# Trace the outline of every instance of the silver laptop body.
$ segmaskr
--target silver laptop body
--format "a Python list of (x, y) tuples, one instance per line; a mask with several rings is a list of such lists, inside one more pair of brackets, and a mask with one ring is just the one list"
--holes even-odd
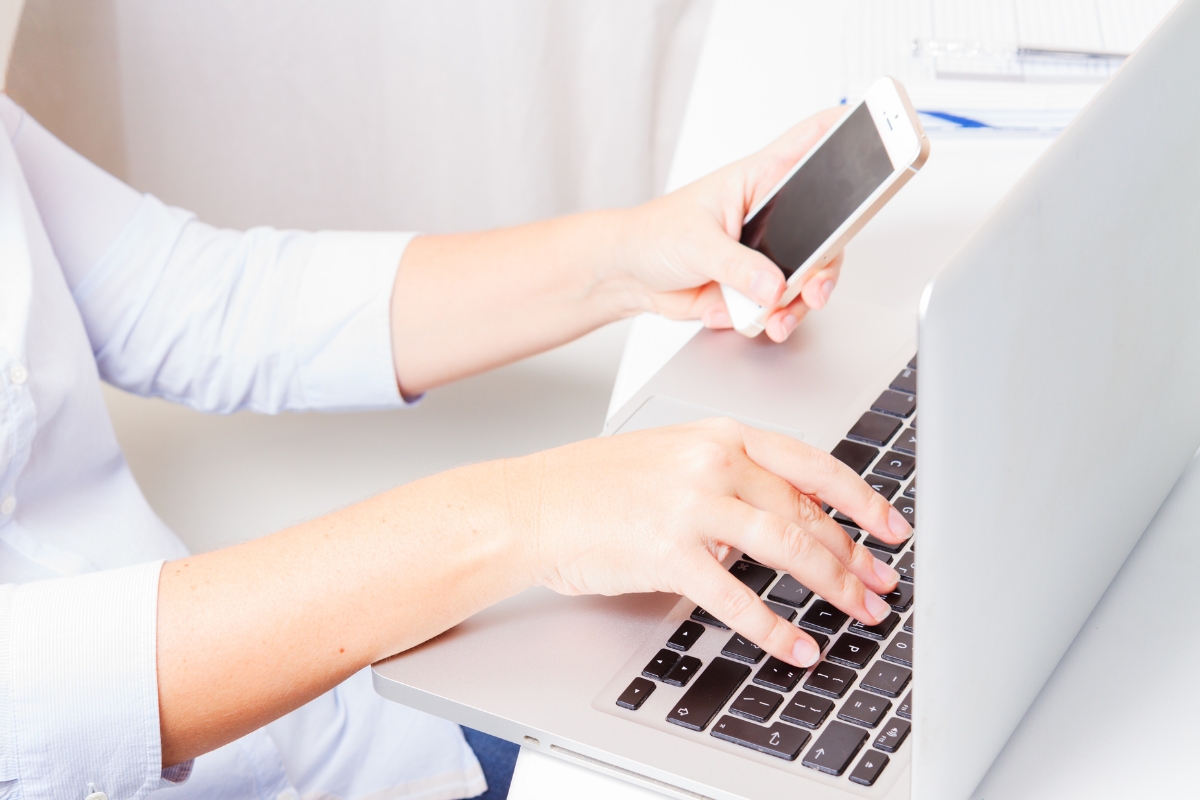
[[(869, 754), (907, 695), (877, 695), (891, 707), (839, 777), (804, 766), (848, 696), (810, 736), (794, 761), (714, 737), (729, 703), (700, 732), (666, 721), (689, 689), (660, 682), (636, 711), (615, 702), (696, 608), (693, 602), (666, 595), (567, 598), (535, 589), (482, 612), (429, 643), (375, 665), (375, 688), (387, 698), (680, 797), (765, 800), (783, 797), (960, 798), (970, 797), (1200, 443), (1200, 0), (1178, 7), (1067, 131), (1060, 136), (953, 257), (915, 235), (900, 248), (872, 244), (868, 226), (834, 303), (808, 318), (786, 346), (729, 333), (701, 332), (609, 421), (605, 434), (722, 414), (790, 433), (817, 447), (833, 449), (917, 352), (918, 294), (920, 327), (918, 378), (921, 489), (916, 538), (921, 549), (919, 667), (912, 671), (911, 733), (870, 787), (847, 779)], [(709, 624), (687, 652), (707, 667), (727, 648), (731, 632)], [(765, 726), (784, 724), (777, 709)]]

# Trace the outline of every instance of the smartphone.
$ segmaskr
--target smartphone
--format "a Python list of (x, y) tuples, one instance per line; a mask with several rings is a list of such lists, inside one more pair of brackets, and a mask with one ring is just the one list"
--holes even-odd
[[(800, 292), (806, 280), (827, 264), (884, 204), (907, 182), (926, 161), (931, 147), (903, 87), (889, 76), (872, 84), (862, 101), (850, 109), (747, 216), (742, 227), (741, 243), (764, 254), (780, 267), (788, 283), (778, 307), (787, 306)], [(773, 308), (765, 308), (726, 285), (721, 288), (735, 329), (750, 337), (760, 334)]]

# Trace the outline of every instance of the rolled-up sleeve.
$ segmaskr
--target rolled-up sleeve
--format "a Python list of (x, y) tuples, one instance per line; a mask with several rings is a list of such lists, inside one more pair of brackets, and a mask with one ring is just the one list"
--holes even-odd
[(0, 782), (9, 782), (23, 798), (83, 797), (91, 784), (111, 798), (140, 798), (157, 789), (187, 779), (191, 762), (162, 770), (156, 671), (156, 615), (160, 562), (80, 576), (0, 587)]

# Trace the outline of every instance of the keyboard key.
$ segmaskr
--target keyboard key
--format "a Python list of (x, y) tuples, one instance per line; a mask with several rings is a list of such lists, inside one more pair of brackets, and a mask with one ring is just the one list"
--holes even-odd
[(841, 636), (827, 654), (826, 658), (835, 663), (857, 669), (865, 668), (880, 646), (874, 641), (847, 633)]
[(679, 687), (686, 686), (703, 664), (699, 659), (691, 656), (682, 656), (662, 680), (667, 684)]
[(774, 657), (769, 657), (753, 679), (753, 683), (782, 692), (789, 692), (794, 689), (805, 670), (803, 668), (795, 667)]
[(893, 449), (901, 453), (914, 456), (916, 455), (917, 432), (914, 428), (908, 427), (900, 436), (893, 445)]
[(898, 633), (882, 654), (882, 658), (905, 667), (912, 667), (913, 638), (911, 633)]
[(844, 531), (850, 538), (852, 542), (857, 542), (862, 535), (862, 531), (850, 524), (841, 524), (841, 526)]
[(803, 687), (807, 690), (833, 697), (842, 697), (853, 683), (857, 676), (854, 671), (822, 660), (813, 668)]
[(872, 743), (874, 747), (889, 753), (894, 753), (901, 745), (909, 733), (911, 728), (910, 722), (893, 716)]
[(917, 429), (917, 418), (915, 415), (911, 421), (910, 420), (910, 425), (913, 429)]
[(873, 469), (874, 473), (901, 481), (907, 479), (915, 468), (915, 457), (888, 450)]
[(668, 722), (697, 731), (704, 730), (749, 674), (751, 669), (743, 664), (715, 657), (684, 694), (666, 718)]
[(908, 363), (907, 366), (912, 369), (917, 369), (917, 360), (918, 356), (915, 354), (912, 358)]
[[(899, 489), (900, 483), (896, 480), (876, 474), (871, 474), (864, 477), (869, 486), (889, 501)], [(874, 471), (878, 473), (878, 468)]]
[(813, 596), (813, 592), (790, 575), (785, 573), (767, 595), (769, 600), (798, 608), (804, 607)]
[(730, 569), (730, 573), (759, 596), (776, 577), (776, 571), (765, 566), (748, 562), (740, 559)]
[(898, 392), (910, 394), (917, 394), (917, 373), (915, 369), (907, 368), (898, 373), (888, 388)]
[(662, 680), (675, 664), (679, 658), (678, 654), (666, 649), (659, 651), (655, 657), (650, 661), (642, 671), (642, 675), (648, 678), (658, 680)]
[(913, 624), (914, 626), (915, 611), (914, 614), (910, 615), (904, 623), (903, 630), (910, 633), (914, 632)]
[(916, 406), (916, 397), (909, 393), (901, 393), (886, 389), (871, 406), (872, 411), (901, 418), (905, 418), (912, 414)]
[(798, 623), (801, 627), (831, 635), (837, 632), (849, 617), (847, 615), (826, 601), (818, 599), (801, 618)]
[(882, 597), (891, 607), (895, 612), (902, 613), (907, 611), (913, 606), (914, 596), (914, 588), (913, 584), (901, 581), (892, 592)]
[[(835, 512), (833, 515), (833, 520), (843, 527), (843, 529), (850, 528), (858, 529), (858, 524), (854, 520), (846, 516), (840, 512)], [(853, 539), (858, 540), (851, 534)], [(850, 535), (850, 530), (846, 532)]]
[(774, 602), (764, 600), (764, 604), (775, 613), (786, 621), (790, 622), (796, 617), (797, 611), (793, 608)]
[(910, 691), (905, 697), (897, 710), (897, 715), (910, 721), (912, 717), (912, 692)]
[(729, 716), (723, 716), (713, 729), (712, 736), (790, 761), (795, 760), (812, 734), (794, 727), (777, 723), (767, 728)]
[(871, 552), (874, 557), (886, 564), (891, 564), (893, 560), (893, 556), (883, 551), (872, 548)]
[(833, 456), (844, 463), (859, 475), (863, 474), (871, 463), (879, 453), (879, 449), (864, 444), (847, 440), (842, 440), (830, 451)]
[(912, 674), (910, 669), (878, 660), (865, 675), (860, 683), (862, 688), (893, 698), (898, 697), (908, 684)]
[(902, 498), (895, 501), (893, 505), (901, 514), (912, 527), (916, 528), (916, 504), (915, 499), (906, 498)]
[(811, 630), (806, 630), (806, 633), (814, 640), (818, 647), (818, 651), (821, 652), (825, 650), (828, 645), (830, 640), (828, 636)]
[(722, 649), (721, 654), (748, 663), (757, 663), (764, 657), (764, 651), (756, 645), (739, 634), (735, 633)]
[(838, 776), (842, 775), (862, 747), (868, 736), (867, 731), (834, 720), (808, 751), (802, 762), (804, 766), (816, 769), (822, 772)]
[(690, 620), (682, 623), (680, 626), (670, 638), (667, 643), (667, 647), (674, 650), (686, 652), (701, 636), (704, 631), (704, 626)]
[(855, 690), (842, 706), (836, 718), (869, 728), (875, 728), (891, 708), (891, 703), (883, 698), (861, 691)]
[(886, 542), (877, 538), (872, 535), (868, 535), (864, 542), (864, 546), (894, 554), (899, 552), (904, 547), (907, 542), (903, 541), (895, 544)]
[(761, 723), (768, 720), (783, 700), (782, 695), (755, 686), (746, 686), (735, 701), (729, 707), (730, 713)]
[(889, 762), (888, 756), (869, 750), (849, 776), (849, 781), (866, 786), (872, 786)]
[(636, 677), (616, 701), (618, 706), (631, 710), (638, 710), (646, 699), (655, 690), (655, 684), (648, 680)]
[(887, 443), (901, 427), (903, 423), (893, 417), (866, 411), (847, 434), (847, 438), (853, 440), (876, 446), (881, 446)]
[(892, 612), (881, 622), (875, 625), (868, 626), (857, 620), (850, 626), (849, 630), (854, 633), (862, 635), (879, 640), (886, 639), (891, 633), (899, 621), (899, 615)]
[(705, 623), (723, 629), (729, 629), (726, 625), (717, 619), (704, 609), (697, 606), (690, 616), (692, 620)]
[(902, 494), (906, 497), (916, 499), (916, 478), (914, 478), (905, 489)]
[(780, 719), (812, 729), (818, 728), (824, 721), (834, 707), (834, 702), (827, 698), (802, 692), (798, 692), (780, 714)]
[(910, 551), (903, 556), (895, 567), (896, 571), (900, 574), (902, 582), (915, 583), (915, 554)]

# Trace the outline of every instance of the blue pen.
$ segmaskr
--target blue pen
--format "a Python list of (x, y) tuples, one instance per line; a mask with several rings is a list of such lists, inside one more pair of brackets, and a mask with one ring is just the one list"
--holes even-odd
[(944, 112), (928, 110), (918, 110), (918, 113), (953, 123), (963, 128), (992, 128), (993, 126), (978, 120)]

